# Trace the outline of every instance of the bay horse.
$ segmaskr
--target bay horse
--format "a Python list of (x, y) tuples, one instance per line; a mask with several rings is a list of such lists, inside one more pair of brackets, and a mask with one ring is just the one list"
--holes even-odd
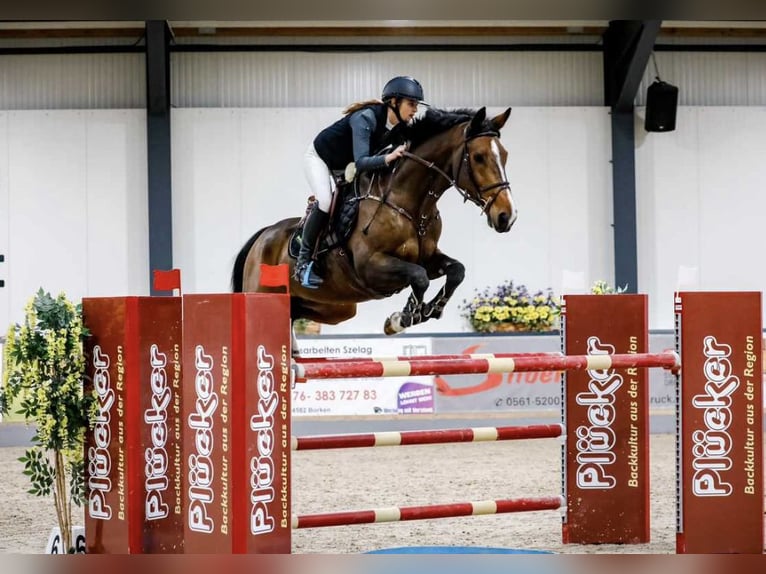
[[(361, 190), (355, 226), (344, 246), (334, 248), (325, 254), (323, 282), (319, 289), (304, 288), (291, 276), (295, 261), (288, 254), (288, 244), (301, 218), (288, 218), (259, 230), (245, 244), (237, 255), (232, 273), (232, 291), (237, 292), (270, 292), (275, 289), (260, 285), (260, 264), (290, 264), (291, 320), (303, 318), (326, 324), (337, 324), (355, 316), (358, 303), (388, 297), (410, 286), (411, 293), (403, 309), (385, 319), (384, 332), (388, 335), (398, 333), (410, 326), (440, 317), (448, 301), (464, 278), (465, 266), (437, 248), (443, 225), (436, 205), (443, 193), (453, 186), (467, 200), (479, 207), (492, 228), (501, 234), (510, 231), (518, 215), (505, 170), (507, 152), (499, 140), (501, 130), (510, 115), (511, 108), (492, 118), (486, 117), (486, 109), (445, 111), (433, 108), (404, 128), (409, 149), (390, 171), (366, 173), (360, 177), (357, 189)], [(431, 301), (423, 302), (430, 281), (446, 275), (445, 283)]]

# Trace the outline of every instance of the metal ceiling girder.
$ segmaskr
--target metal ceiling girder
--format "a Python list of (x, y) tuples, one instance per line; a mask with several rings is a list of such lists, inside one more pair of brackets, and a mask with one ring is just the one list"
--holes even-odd
[(149, 228), (149, 275), (148, 279), (152, 296), (159, 294), (154, 288), (152, 278), (152, 270), (170, 270), (173, 266), (172, 226), (171, 137), (170, 109), (171, 105), (170, 82), (170, 62), (169, 49), (172, 33), (166, 21), (160, 20), (148, 20), (145, 25), (146, 45), (146, 88), (148, 206)]
[(605, 105), (610, 106), (614, 112), (632, 111), (636, 94), (661, 27), (662, 20), (612, 20), (603, 35), (604, 45), (604, 83)]

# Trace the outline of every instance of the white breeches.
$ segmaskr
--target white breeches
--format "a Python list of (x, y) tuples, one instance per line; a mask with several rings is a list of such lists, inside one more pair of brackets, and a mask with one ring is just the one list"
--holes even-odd
[(325, 212), (329, 212), (331, 204), (333, 186), (331, 173), (324, 161), (320, 158), (316, 151), (312, 141), (306, 151), (304, 157), (304, 170), (311, 192), (317, 199), (319, 209)]

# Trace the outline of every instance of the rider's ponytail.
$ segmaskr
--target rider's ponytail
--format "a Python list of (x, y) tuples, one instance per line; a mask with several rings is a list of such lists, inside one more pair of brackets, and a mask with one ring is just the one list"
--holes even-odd
[(343, 115), (348, 115), (353, 113), (361, 109), (369, 106), (384, 103), (380, 100), (376, 99), (366, 100), (367, 101), (358, 102), (348, 105), (343, 111)]

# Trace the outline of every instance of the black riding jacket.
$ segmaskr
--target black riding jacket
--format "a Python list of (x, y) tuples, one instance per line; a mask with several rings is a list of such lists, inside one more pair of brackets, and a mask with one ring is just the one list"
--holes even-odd
[(314, 140), (314, 148), (331, 170), (344, 170), (347, 165), (353, 161), (358, 172), (380, 169), (386, 167), (384, 155), (374, 155), (390, 144), (396, 146), (404, 142), (402, 138), (402, 130), (396, 129), (404, 124), (399, 123), (392, 130), (387, 130), (387, 104), (373, 104), (343, 117), (320, 132)]

